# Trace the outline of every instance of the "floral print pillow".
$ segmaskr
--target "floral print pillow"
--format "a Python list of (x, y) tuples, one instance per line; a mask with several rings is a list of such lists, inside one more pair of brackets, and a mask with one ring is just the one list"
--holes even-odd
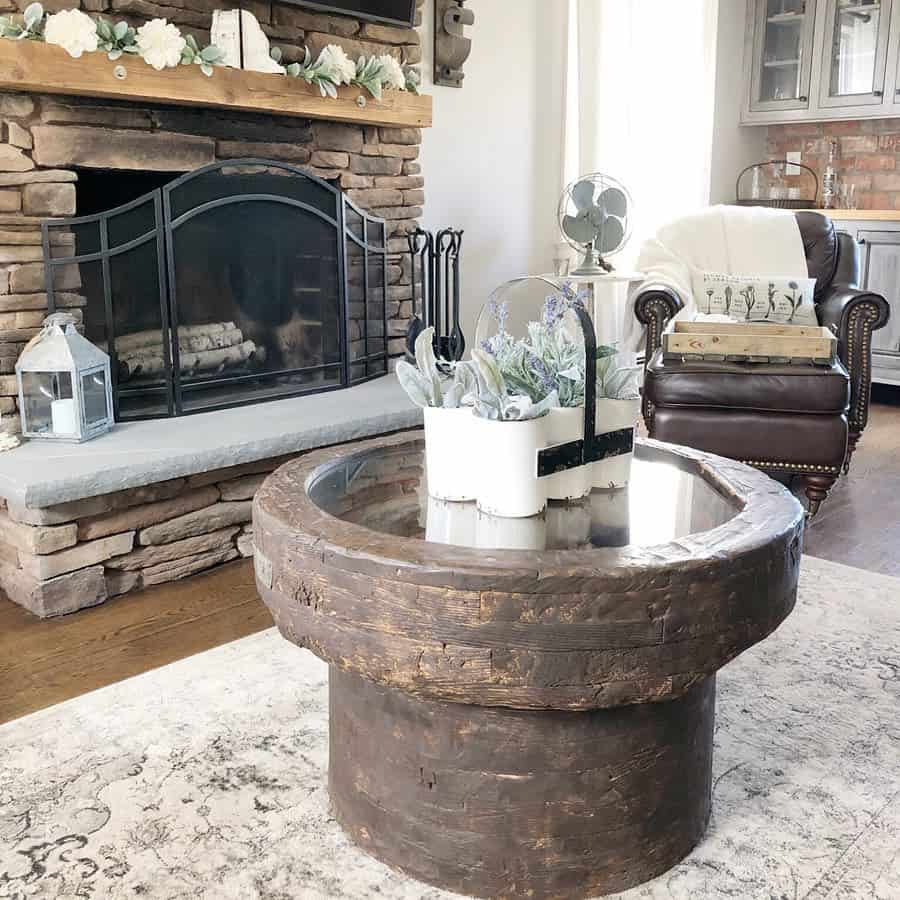
[(783, 276), (744, 276), (705, 272), (700, 272), (694, 280), (694, 298), (698, 313), (710, 315), (723, 315), (735, 321), (760, 322), (771, 322), (775, 324), (817, 325), (818, 321), (813, 298), (816, 280), (812, 278), (791, 278)]

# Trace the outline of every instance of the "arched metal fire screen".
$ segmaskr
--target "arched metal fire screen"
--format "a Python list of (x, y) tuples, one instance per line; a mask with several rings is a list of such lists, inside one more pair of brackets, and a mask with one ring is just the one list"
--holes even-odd
[(116, 419), (122, 421), (185, 414), (346, 387), (388, 372), (386, 304), (388, 271), (386, 223), (361, 211), (336, 187), (293, 166), (269, 160), (245, 159), (214, 163), (182, 177), (130, 203), (101, 214), (44, 222), (43, 236), (49, 309), (82, 307), (86, 337), (110, 352)]

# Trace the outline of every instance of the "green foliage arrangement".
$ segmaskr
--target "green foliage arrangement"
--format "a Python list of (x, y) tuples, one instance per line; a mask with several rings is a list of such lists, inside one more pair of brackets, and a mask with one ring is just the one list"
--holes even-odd
[(20, 40), (43, 40), (44, 12), (41, 3), (33, 3), (25, 8), (21, 21), (11, 16), (0, 17), (0, 36)]
[[(222, 65), (224, 53), (213, 44), (201, 48), (193, 35), (182, 36), (179, 30), (162, 19), (151, 20), (147, 25), (155, 29), (156, 43), (152, 54), (142, 49), (142, 34), (147, 26), (136, 30), (124, 21), (113, 23), (102, 17), (92, 18), (78, 9), (66, 10), (47, 16), (41, 3), (33, 2), (20, 15), (0, 16), (0, 37), (17, 40), (44, 41), (60, 45), (76, 59), (85, 52), (104, 51), (112, 62), (127, 54), (137, 55), (158, 69), (179, 65), (197, 65), (205, 76), (212, 76), (215, 66)], [(398, 90), (418, 93), (420, 77), (416, 69), (403, 65), (391, 55), (361, 57), (354, 63), (340, 46), (332, 44), (325, 47), (314, 61), (307, 47), (303, 62), (286, 65), (286, 74), (317, 86), (323, 97), (337, 98), (340, 85), (356, 85), (365, 89), (376, 99), (381, 99), (385, 90)], [(284, 53), (274, 46), (271, 51), (272, 58), (280, 62)], [(53, 33), (56, 37), (47, 34), (49, 24)], [(159, 46), (161, 38), (169, 46)], [(158, 62), (161, 53), (165, 62)]]
[(446, 374), (439, 369), (433, 346), (435, 328), (429, 327), (418, 335), (414, 346), (416, 362), (415, 366), (405, 361), (398, 362), (397, 367), (398, 380), (412, 401), (420, 407), (439, 407), (447, 409), (455, 409), (472, 402), (476, 391), (476, 381), (472, 364), (467, 362), (451, 363), (442, 360), (442, 367), (451, 374)]
[(213, 66), (221, 64), (224, 54), (218, 47), (212, 44), (201, 49), (193, 35), (187, 35), (185, 46), (182, 52), (181, 65), (198, 65), (204, 75), (209, 77), (213, 75)]
[(114, 24), (98, 16), (97, 23), (98, 49), (107, 53), (108, 58), (112, 61), (119, 59), (124, 54), (138, 54), (139, 50), (136, 43), (136, 31), (124, 21), (120, 21)]
[(472, 351), (472, 356), (477, 384), (475, 408), (476, 414), (482, 418), (500, 421), (523, 421), (537, 418), (545, 414), (551, 409), (560, 405), (557, 391), (553, 390), (538, 402), (534, 402), (528, 394), (515, 394), (512, 387), (507, 381), (496, 358), (485, 350), (477, 348)]

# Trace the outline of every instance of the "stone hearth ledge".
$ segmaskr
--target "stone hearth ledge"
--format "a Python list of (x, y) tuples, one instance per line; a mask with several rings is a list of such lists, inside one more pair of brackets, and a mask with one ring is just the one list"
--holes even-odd
[(33, 440), (0, 456), (0, 495), (10, 507), (37, 509), (321, 447), (421, 425), (422, 413), (409, 400), (393, 374), (347, 389), (181, 417), (120, 424), (108, 434), (84, 444), (74, 445)]

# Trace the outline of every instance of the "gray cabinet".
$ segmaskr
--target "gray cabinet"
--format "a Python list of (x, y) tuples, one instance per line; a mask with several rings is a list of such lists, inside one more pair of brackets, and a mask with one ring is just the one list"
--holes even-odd
[(808, 109), (813, 45), (814, 8), (811, 3), (807, 9), (807, 0), (750, 0), (754, 6), (754, 25), (752, 29), (752, 64), (750, 98), (750, 109), (756, 113), (777, 113)]
[(892, 230), (881, 230), (881, 222), (877, 231), (871, 228), (872, 223), (867, 223), (869, 227), (860, 227), (856, 232), (857, 241), (860, 246), (862, 271), (861, 286), (883, 295), (891, 306), (891, 316), (886, 326), (873, 334), (873, 380), (886, 383), (900, 384), (900, 223)]
[(900, 385), (900, 221), (835, 220), (837, 230), (849, 233), (858, 244), (860, 259), (860, 286), (880, 294), (885, 297), (891, 307), (891, 316), (886, 326), (873, 333), (873, 357), (872, 380), (879, 383)]
[(745, 97), (741, 121), (748, 124), (888, 117), (900, 116), (900, 0), (748, 0), (748, 22), (744, 64)]
[(890, 22), (891, 0), (826, 0), (823, 39), (821, 76), (819, 80), (818, 106), (822, 109), (853, 107), (882, 107), (885, 103), (885, 76)]

